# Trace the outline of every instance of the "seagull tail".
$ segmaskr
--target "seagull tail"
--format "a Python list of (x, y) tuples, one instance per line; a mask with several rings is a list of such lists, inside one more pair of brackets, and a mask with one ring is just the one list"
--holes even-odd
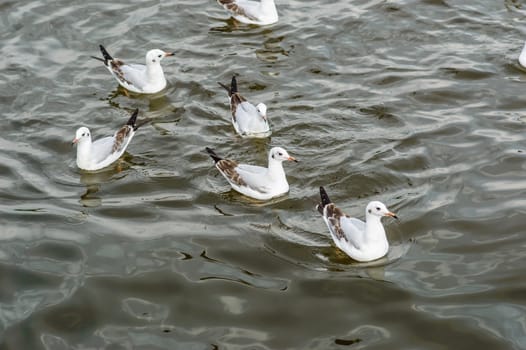
[(237, 81), (235, 77), (236, 76), (233, 76), (231, 81), (230, 92), (231, 95), (236, 93), (238, 92), (237, 85)]
[(138, 108), (136, 108), (127, 122), (126, 125), (133, 127), (134, 130), (137, 130), (138, 126), (136, 125), (136, 121), (138, 114)]
[(229, 96), (230, 97), (236, 93), (238, 92), (237, 87), (237, 82), (235, 76), (232, 77), (230, 88), (224, 84), (220, 82), (217, 83), (222, 87), (228, 92)]
[(217, 83), (228, 92), (230, 98), (231, 95), (231, 92), (229, 87), (224, 84), (220, 82)]
[(317, 210), (323, 215), (323, 210), (325, 206), (332, 203), (328, 195), (325, 190), (322, 186), (320, 186), (320, 190), (321, 204), (320, 202), (317, 206)]
[(105, 65), (107, 62), (113, 60), (112, 56), (110, 55), (104, 47), (103, 45), (99, 45), (100, 50), (104, 58)]
[(134, 131), (135, 131), (141, 127), (142, 126), (152, 121), (152, 118), (146, 118), (148, 119), (144, 119), (137, 123), (136, 124), (134, 127)]
[(107, 62), (103, 59), (99, 57), (93, 56), (89, 56), (92, 58), (100, 61), (104, 63), (105, 63)]
[(208, 147), (205, 148), (206, 151), (214, 161), (216, 163), (223, 159), (216, 154), (214, 150)]
[(147, 119), (142, 120), (138, 123), (137, 124), (133, 129), (133, 131), (137, 131), (137, 129), (138, 129), (145, 124), (147, 124), (152, 121), (152, 118), (149, 118)]
[(126, 125), (133, 127), (134, 132), (142, 126), (150, 122), (153, 119), (149, 118), (144, 119), (137, 123), (137, 118), (139, 110), (136, 108), (129, 119)]

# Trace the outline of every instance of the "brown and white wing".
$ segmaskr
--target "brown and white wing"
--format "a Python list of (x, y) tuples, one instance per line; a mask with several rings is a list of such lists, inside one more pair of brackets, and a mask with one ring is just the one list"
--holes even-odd
[(130, 90), (138, 92), (142, 91), (144, 87), (147, 83), (146, 76), (146, 66), (139, 64), (125, 64), (122, 60), (116, 59), (111, 60), (113, 61), (109, 61), (109, 68), (115, 78), (125, 87)]
[(334, 204), (332, 203), (325, 206), (323, 210), (323, 217), (328, 227), (332, 237), (335, 242), (341, 249), (343, 245), (350, 245), (358, 249), (361, 248), (360, 247), (365, 230), (365, 223), (359, 219), (352, 218), (345, 214)]
[(92, 151), (93, 161), (100, 167), (104, 167), (114, 162), (123, 154), (132, 138), (134, 134), (134, 130), (132, 126), (128, 125), (125, 125), (118, 130), (113, 136), (97, 140), (92, 145)]
[(323, 208), (323, 217), (328, 227), (331, 234), (335, 240), (345, 239), (345, 236), (340, 224), (340, 219), (346, 215), (337, 207), (332, 202)]
[(241, 103), (246, 102), (246, 99), (238, 93), (233, 93), (231, 96), (231, 107), (232, 117), (234, 122), (237, 122), (236, 114), (239, 106), (240, 106)]
[(224, 7), (224, 8), (232, 13), (232, 15), (237, 16), (245, 17), (251, 20), (256, 21), (259, 19), (254, 14), (254, 9), (249, 4), (251, 3), (244, 2), (237, 0), (217, 0), (218, 3)]
[(238, 164), (236, 161), (228, 159), (221, 159), (215, 163), (217, 168), (230, 183), (241, 187), (247, 185), (236, 170)]
[(245, 187), (261, 193), (266, 193), (270, 191), (270, 189), (266, 183), (266, 181), (263, 181), (266, 168), (244, 164), (240, 164), (235, 161), (227, 159), (222, 159), (216, 163), (216, 166), (232, 185), (241, 188)]
[(115, 139), (112, 150), (112, 153), (123, 153), (134, 134), (134, 130), (133, 126), (129, 125), (125, 125), (119, 129), (114, 135), (114, 139)]
[(126, 65), (123, 60), (117, 59), (113, 59), (109, 61), (108, 62), (108, 67), (116, 79), (120, 82), (124, 84), (133, 85), (131, 81), (127, 80), (127, 79), (123, 70), (123, 69)]

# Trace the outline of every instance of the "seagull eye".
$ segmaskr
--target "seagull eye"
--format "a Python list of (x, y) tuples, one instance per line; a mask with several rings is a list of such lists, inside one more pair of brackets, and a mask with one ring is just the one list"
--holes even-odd
[(160, 58), (163, 56), (160, 54), (157, 56)]
[(376, 210), (379, 211), (380, 211), (380, 207), (376, 207)]
[(82, 137), (86, 136), (85, 135), (85, 133), (82, 133)]
[(278, 155), (280, 156), (284, 155), (280, 152), (278, 152)]

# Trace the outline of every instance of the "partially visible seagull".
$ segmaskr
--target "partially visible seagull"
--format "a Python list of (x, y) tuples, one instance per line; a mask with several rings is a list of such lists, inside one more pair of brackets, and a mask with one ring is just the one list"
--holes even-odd
[(136, 130), (142, 125), (149, 121), (148, 120), (136, 125), (138, 110), (137, 108), (124, 126), (123, 126), (111, 136), (105, 137), (92, 142), (90, 130), (86, 127), (81, 127), (76, 131), (76, 135), (71, 144), (77, 144), (77, 152), (76, 161), (77, 165), (80, 169), (92, 171), (98, 170), (108, 166), (121, 157), (134, 135)]
[(372, 201), (366, 206), (365, 222), (344, 214), (341, 210), (332, 203), (323, 187), (320, 188), (321, 203), (317, 206), (317, 210), (321, 213), (336, 246), (353, 259), (360, 262), (366, 262), (378, 259), (386, 255), (389, 249), (389, 245), (384, 228), (381, 222), (382, 216), (389, 216), (397, 219), (395, 214), (389, 211), (384, 204), (378, 201)]
[(520, 55), (518, 59), (521, 66), (526, 69), (526, 43), (525, 43), (522, 50)]
[(233, 189), (249, 197), (259, 200), (266, 200), (283, 195), (289, 191), (289, 186), (282, 164), (284, 160), (297, 162), (297, 160), (289, 155), (282, 147), (274, 147), (270, 150), (268, 160), (268, 168), (253, 165), (241, 164), (233, 160), (222, 158), (216, 154), (214, 150), (206, 147), (206, 151), (214, 161), (216, 167), (227, 180)]
[(242, 136), (251, 137), (266, 137), (270, 136), (271, 132), (266, 113), (267, 109), (266, 105), (262, 102), (255, 106), (246, 100), (237, 90), (237, 82), (235, 76), (232, 77), (230, 88), (229, 87), (219, 82), (217, 83), (227, 91), (230, 99), (230, 104), (232, 116), (232, 123), (237, 133)]
[(158, 49), (154, 49), (147, 52), (145, 59), (146, 65), (141, 64), (127, 63), (119, 59), (112, 57), (102, 45), (99, 45), (103, 58), (92, 56), (91, 57), (103, 62), (112, 75), (116, 78), (119, 84), (127, 90), (138, 93), (151, 94), (156, 93), (164, 89), (167, 83), (161, 65), (161, 60), (165, 57), (173, 56), (174, 52), (166, 52)]
[(247, 0), (217, 0), (217, 2), (230, 12), (233, 17), (240, 22), (247, 24), (263, 25), (267, 25), (275, 23), (278, 21), (278, 16), (274, 0), (263, 0), (259, 1)]

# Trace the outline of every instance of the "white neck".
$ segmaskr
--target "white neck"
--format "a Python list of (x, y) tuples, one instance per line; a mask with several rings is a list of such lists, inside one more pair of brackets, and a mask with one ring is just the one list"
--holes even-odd
[(89, 168), (92, 159), (91, 158), (91, 146), (92, 144), (91, 137), (90, 137), (86, 139), (82, 139), (77, 145), (77, 157), (76, 161), (79, 168), (85, 168), (83, 169)]
[(149, 83), (158, 83), (161, 81), (165, 81), (165, 79), (163, 71), (160, 62), (150, 62), (147, 65), (146, 71), (147, 77)]
[(268, 167), (268, 171), (269, 177), (276, 181), (280, 180), (284, 180), (286, 183), (286, 176), (283, 168), (282, 161), (279, 161), (273, 158), (272, 159), (272, 155), (269, 155)]
[(366, 213), (365, 235), (364, 239), (368, 242), (377, 241), (387, 241), (385, 230), (381, 222), (381, 217), (373, 214)]

